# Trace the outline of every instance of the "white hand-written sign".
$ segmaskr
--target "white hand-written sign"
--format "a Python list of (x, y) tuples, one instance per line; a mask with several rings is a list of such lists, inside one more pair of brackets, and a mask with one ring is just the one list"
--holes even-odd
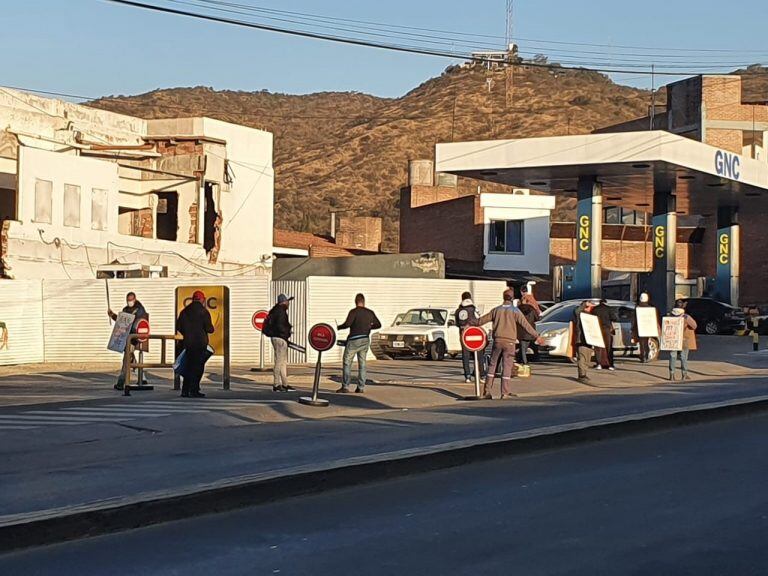
[(107, 346), (108, 350), (123, 353), (125, 350), (130, 332), (131, 327), (135, 319), (135, 315), (129, 314), (125, 312), (120, 312), (117, 316), (109, 342)]
[(602, 332), (600, 328), (599, 320), (596, 316), (582, 312), (580, 315), (581, 324), (586, 342), (591, 346), (602, 348), (605, 348), (605, 345)]
[(659, 334), (658, 317), (656, 308), (652, 307), (637, 307), (636, 312), (638, 335), (639, 337), (658, 338)]
[(679, 317), (664, 317), (662, 321), (661, 334), (660, 349), (667, 351), (681, 351), (683, 348), (683, 344), (685, 324), (685, 318), (681, 316)]

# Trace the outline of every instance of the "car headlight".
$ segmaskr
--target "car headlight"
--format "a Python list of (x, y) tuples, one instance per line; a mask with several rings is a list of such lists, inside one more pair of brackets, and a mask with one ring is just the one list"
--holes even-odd
[(566, 328), (558, 328), (560, 329), (548, 330), (541, 334), (542, 339), (552, 339), (561, 336), (569, 330)]
[(425, 337), (423, 336), (414, 336), (413, 340), (415, 341), (413, 342), (420, 342), (424, 341)]

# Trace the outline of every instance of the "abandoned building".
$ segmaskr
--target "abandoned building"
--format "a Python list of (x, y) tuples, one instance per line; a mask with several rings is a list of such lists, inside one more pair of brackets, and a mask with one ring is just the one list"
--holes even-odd
[(0, 278), (32, 279), (146, 276), (238, 276), (268, 274), (272, 263), (274, 175), (272, 161), (273, 137), (268, 132), (203, 117), (146, 120), (0, 87)]

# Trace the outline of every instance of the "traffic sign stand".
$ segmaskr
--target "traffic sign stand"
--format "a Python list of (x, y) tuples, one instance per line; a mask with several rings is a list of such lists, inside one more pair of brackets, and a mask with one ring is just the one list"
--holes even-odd
[(259, 333), (259, 364), (258, 368), (251, 368), (251, 372), (267, 372), (271, 370), (265, 366), (265, 338), (263, 332), (263, 325), (268, 315), (267, 310), (259, 310), (252, 316), (252, 325)]
[(485, 349), (488, 342), (487, 335), (481, 327), (472, 326), (463, 331), (462, 336), (462, 344), (464, 348), (472, 352), (474, 356), (475, 388), (475, 394), (470, 396), (465, 396), (462, 400), (469, 401), (477, 401), (485, 399), (481, 394), (480, 385), (480, 369), (479, 352)]
[(322, 351), (318, 351), (318, 357), (314, 373), (313, 390), (311, 397), (299, 397), (299, 403), (310, 406), (319, 407), (327, 407), (331, 404), (327, 399), (318, 399), (319, 389), (319, 384), (322, 367), (321, 363)]
[(310, 346), (318, 352), (318, 356), (314, 374), (312, 397), (300, 397), (298, 401), (304, 405), (319, 407), (328, 407), (331, 403), (327, 400), (318, 398), (319, 392), (319, 385), (322, 368), (322, 353), (333, 348), (336, 342), (336, 336), (335, 332), (331, 326), (327, 324), (322, 323), (314, 326), (310, 329), (308, 338)]
[[(130, 385), (126, 382), (124, 385), (124, 396), (129, 396), (131, 390), (140, 391), (150, 391), (154, 390), (154, 385), (145, 384), (144, 371), (143, 367), (141, 367), (144, 363), (144, 349), (138, 349), (138, 362), (140, 367), (137, 370), (137, 383), (134, 385)], [(136, 332), (140, 337), (137, 342), (142, 345), (148, 341), (147, 337), (150, 335), (150, 326), (149, 322), (145, 317), (138, 321), (136, 328)], [(126, 346), (130, 346), (129, 342)], [(137, 345), (134, 349), (138, 348)]]

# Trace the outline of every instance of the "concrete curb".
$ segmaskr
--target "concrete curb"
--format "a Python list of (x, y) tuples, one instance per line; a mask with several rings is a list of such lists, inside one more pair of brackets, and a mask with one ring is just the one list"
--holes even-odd
[(519, 454), (566, 447), (581, 443), (617, 438), (639, 433), (650, 433), (685, 425), (741, 416), (768, 410), (768, 395), (728, 401), (693, 405), (527, 430), (498, 436), (458, 441), (417, 448), (344, 459), (269, 473), (240, 476), (172, 491), (152, 492), (76, 506), (0, 517), (0, 553), (122, 531), (207, 514), (218, 513), (298, 496), (385, 480)]

